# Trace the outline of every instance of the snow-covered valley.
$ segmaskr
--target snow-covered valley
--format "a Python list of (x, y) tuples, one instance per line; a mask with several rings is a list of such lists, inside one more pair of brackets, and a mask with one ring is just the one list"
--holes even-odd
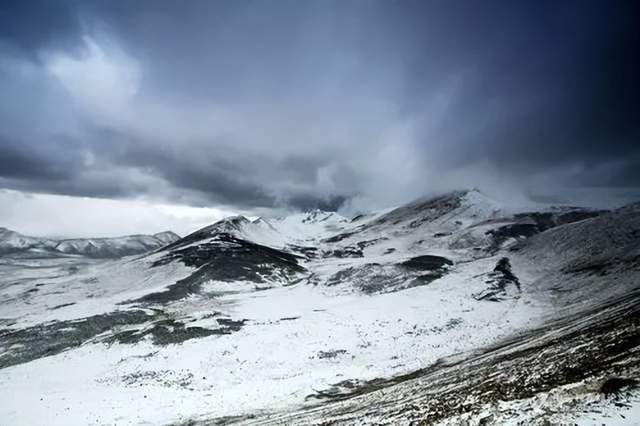
[[(416, 201), (396, 209), (348, 219), (335, 213), (316, 211), (276, 219), (231, 217), (143, 254), (120, 258), (71, 255), (3, 255), (0, 262), (0, 418), (8, 424), (355, 424), (519, 424), (542, 424), (546, 421), (588, 424), (599, 415), (637, 425), (638, 393), (631, 385), (638, 379), (640, 338), (640, 208), (636, 205), (609, 212), (565, 207), (536, 212), (510, 211), (477, 191), (463, 191)], [(627, 380), (610, 393), (601, 387), (613, 379)]]

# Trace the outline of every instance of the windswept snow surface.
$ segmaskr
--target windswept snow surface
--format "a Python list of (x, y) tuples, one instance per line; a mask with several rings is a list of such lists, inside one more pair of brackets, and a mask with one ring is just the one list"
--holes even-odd
[[(465, 191), (417, 201), (399, 208), (350, 220), (330, 212), (314, 211), (276, 219), (234, 217), (215, 223), (150, 254), (113, 260), (70, 257), (32, 259), (0, 257), (0, 418), (8, 424), (167, 424), (223, 422), (293, 424), (314, 424), (324, 422), (405, 424), (414, 421), (467, 421), (475, 425), (490, 411), (498, 423), (516, 418), (502, 414), (513, 404), (544, 409), (551, 404), (540, 395), (586, 379), (570, 375), (555, 387), (523, 385), (515, 394), (504, 384), (503, 402), (488, 403), (484, 395), (494, 394), (480, 383), (519, 383), (518, 361), (532, 367), (531, 378), (550, 368), (543, 357), (532, 362), (532, 350), (560, 335), (569, 342), (577, 328), (608, 324), (599, 335), (621, 338), (623, 332), (614, 333), (620, 312), (633, 312), (638, 276), (634, 257), (626, 255), (637, 246), (638, 210), (608, 213), (569, 209), (541, 213), (509, 212), (477, 191)], [(560, 369), (565, 350), (549, 343), (549, 361)], [(587, 249), (574, 230), (593, 235), (600, 251)], [(436, 392), (449, 402), (466, 395), (470, 400), (454, 409), (427, 393)], [(609, 294), (618, 297), (626, 310), (609, 301)], [(581, 272), (584, 266), (599, 267), (597, 274)], [(495, 372), (487, 358), (506, 366)], [(551, 255), (553, 246), (561, 250), (561, 257)], [(557, 370), (553, 376), (565, 377), (566, 370)], [(606, 285), (616, 286), (616, 291), (603, 291)], [(450, 394), (452, 386), (460, 386), (460, 392)], [(518, 420), (538, 419), (524, 414)]]

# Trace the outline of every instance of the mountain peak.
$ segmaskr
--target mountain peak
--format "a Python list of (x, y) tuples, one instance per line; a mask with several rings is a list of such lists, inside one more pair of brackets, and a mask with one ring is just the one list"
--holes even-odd
[(302, 221), (304, 223), (315, 222), (319, 222), (327, 220), (335, 213), (329, 212), (318, 209), (314, 209), (305, 213), (305, 216)]
[(168, 230), (166, 231), (165, 231), (153, 234), (152, 236), (160, 241), (165, 244), (169, 244), (174, 242), (180, 239), (181, 237), (173, 231)]

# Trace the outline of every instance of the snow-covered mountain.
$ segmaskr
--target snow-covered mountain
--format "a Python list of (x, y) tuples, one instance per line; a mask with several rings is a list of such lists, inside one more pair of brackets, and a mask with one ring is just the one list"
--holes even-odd
[[(332, 212), (313, 211), (280, 218), (249, 219), (239, 216), (224, 219), (141, 257), (120, 259), (78, 257), (2, 259), (0, 270), (0, 395), (0, 417), (11, 423), (34, 424), (45, 417), (50, 424), (124, 423), (181, 424), (610, 424), (624, 420), (640, 421), (640, 392), (633, 389), (640, 370), (640, 205), (608, 212), (565, 206), (537, 212), (511, 211), (475, 190), (450, 193), (349, 219)], [(30, 245), (14, 236), (15, 245)]]
[(43, 238), (26, 236), (5, 228), (0, 228), (0, 256), (5, 255), (37, 256), (38, 257), (65, 254), (86, 256), (100, 258), (111, 258), (120, 257), (143, 253), (160, 248), (173, 242), (180, 238), (177, 234), (167, 231), (151, 235), (134, 235), (111, 238), (92, 238), (58, 239)]

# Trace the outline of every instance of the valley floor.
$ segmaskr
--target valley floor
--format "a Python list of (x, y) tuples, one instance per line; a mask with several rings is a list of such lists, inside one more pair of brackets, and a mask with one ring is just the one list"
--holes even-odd
[[(478, 303), (472, 295), (483, 290), (484, 282), (473, 277), (492, 269), (496, 259), (458, 265), (454, 272), (428, 286), (415, 287), (400, 292), (365, 296), (358, 294), (327, 294), (327, 290), (304, 283), (257, 291), (247, 282), (245, 292), (241, 283), (208, 282), (202, 295), (182, 300), (163, 313), (192, 327), (211, 327), (223, 315), (243, 324), (239, 329), (229, 334), (207, 336), (174, 344), (164, 345), (144, 340), (132, 344), (113, 342), (107, 339), (119, 330), (109, 330), (74, 348), (0, 370), (1, 417), (15, 424), (36, 424), (45, 417), (53, 424), (113, 424), (147, 422), (152, 424), (184, 421), (192, 418), (235, 417), (319, 403), (374, 380), (408, 374), (447, 358), (495, 343), (535, 324), (543, 309), (523, 296), (500, 303)], [(86, 289), (66, 287), (64, 300), (75, 305), (59, 308), (39, 304), (35, 295), (32, 302), (25, 302), (13, 328), (37, 315), (40, 321), (45, 313), (78, 314), (98, 314), (79, 310), (93, 307), (84, 300)], [(42, 280), (17, 275), (11, 291), (26, 293)], [(61, 280), (59, 266), (41, 266), (54, 280)], [(129, 292), (138, 293), (138, 289), (115, 293), (118, 299), (130, 299)], [(77, 267), (96, 268), (101, 274), (108, 265), (92, 264)], [(51, 304), (63, 301), (48, 297), (46, 301)], [(69, 318), (66, 327), (74, 328), (74, 320)], [(4, 307), (1, 313), (18, 314)], [(124, 324), (119, 331), (132, 327)]]

